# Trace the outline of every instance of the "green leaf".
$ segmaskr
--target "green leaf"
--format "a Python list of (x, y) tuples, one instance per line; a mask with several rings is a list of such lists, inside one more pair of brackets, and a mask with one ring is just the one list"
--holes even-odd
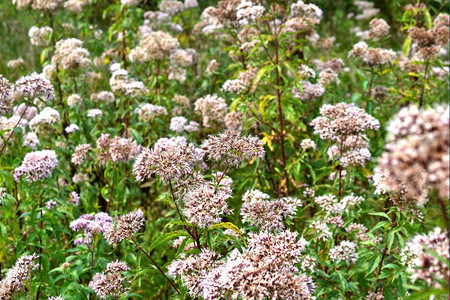
[(441, 295), (448, 295), (449, 291), (445, 289), (426, 289), (426, 290), (412, 294), (404, 300), (412, 300), (429, 299), (432, 295), (436, 296)]
[(402, 49), (404, 56), (407, 56), (408, 53), (411, 45), (412, 41), (408, 35), (405, 40), (403, 44)]
[(244, 244), (247, 248), (247, 245), (242, 232), (237, 226), (230, 222), (221, 222), (223, 223), (216, 224), (210, 227), (209, 229), (211, 230), (219, 228), (230, 229), (237, 233), (242, 239), (244, 243)]
[(427, 28), (430, 29), (432, 28), (432, 19), (429, 11), (427, 10), (424, 11), (425, 23)]
[(367, 277), (367, 276), (374, 272), (377, 267), (378, 267), (382, 257), (381, 255), (378, 255), (372, 263), (365, 277), (366, 279)]
[(252, 86), (250, 93), (253, 94), (258, 86), (259, 83), (262, 78), (266, 72), (271, 71), (275, 68), (274, 67), (273, 65), (266, 65), (258, 71), (253, 81)]
[(170, 232), (163, 235), (158, 238), (154, 241), (152, 243), (150, 246), (148, 251), (150, 251), (162, 243), (173, 238), (181, 236), (186, 236), (189, 234), (185, 231), (173, 231), (175, 232)]
[(371, 212), (373, 213), (369, 213), (369, 215), (372, 215), (384, 217), (391, 221), (391, 219), (386, 213), (380, 212)]

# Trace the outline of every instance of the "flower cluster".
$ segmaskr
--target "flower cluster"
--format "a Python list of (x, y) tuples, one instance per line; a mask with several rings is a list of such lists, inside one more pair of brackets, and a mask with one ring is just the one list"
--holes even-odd
[(16, 262), (14, 266), (8, 270), (4, 278), (0, 282), (0, 299), (12, 299), (14, 292), (23, 290), (30, 276), (32, 271), (38, 268), (38, 264), (34, 262), (39, 256), (34, 253), (32, 255), (28, 255), (20, 257)]
[(137, 181), (149, 179), (152, 174), (157, 174), (164, 182), (182, 179), (193, 172), (193, 167), (194, 163), (200, 161), (203, 157), (203, 152), (192, 144), (188, 144), (184, 137), (178, 137), (174, 138), (165, 138), (159, 139), (152, 149), (143, 148), (141, 154), (137, 156), (133, 168), (133, 173)]
[(142, 210), (138, 209), (137, 211), (127, 213), (127, 214), (117, 217), (115, 221), (115, 225), (109, 227), (103, 232), (106, 240), (110, 245), (115, 246), (119, 243), (126, 239), (132, 239), (137, 232), (139, 232), (144, 225), (145, 221), (144, 215)]
[(214, 122), (218, 123), (222, 123), (226, 114), (228, 110), (228, 106), (224, 99), (215, 94), (213, 95), (208, 95), (204, 97), (200, 98), (194, 103), (196, 112), (201, 114), (203, 118), (203, 126), (207, 127), (211, 127), (214, 123)]
[(15, 84), (15, 91), (19, 92), (22, 96), (28, 97), (29, 100), (33, 100), (35, 98), (40, 98), (41, 101), (51, 100), (55, 98), (53, 86), (51, 84), (42, 74), (33, 73), (30, 75), (24, 76), (18, 79)]
[(84, 48), (82, 48), (83, 42), (74, 38), (70, 38), (58, 41), (55, 46), (55, 52), (52, 58), (52, 64), (56, 66), (60, 67), (65, 70), (81, 68), (85, 68), (91, 64), (91, 60), (89, 58), (89, 52)]
[(418, 279), (423, 280), (430, 286), (440, 287), (440, 282), (447, 280), (448, 282), (449, 266), (444, 261), (449, 261), (449, 243), (448, 232), (441, 232), (441, 229), (437, 227), (427, 235), (417, 235), (407, 243), (403, 253), (405, 263), (409, 263), (409, 270), (412, 274), (413, 279), (418, 280)]
[(126, 263), (116, 260), (118, 261), (110, 262), (108, 263), (105, 270), (101, 273), (95, 274), (92, 279), (89, 283), (89, 286), (95, 293), (100, 299), (107, 299), (110, 297), (117, 299), (125, 293), (129, 288), (124, 285), (128, 283), (122, 273), (130, 270)]
[(121, 68), (119, 63), (115, 63), (110, 66), (111, 76), (109, 83), (113, 92), (121, 94), (130, 95), (135, 95), (133, 96), (145, 94), (148, 90), (143, 83), (144, 82), (138, 81), (128, 77), (128, 71)]
[(241, 211), (242, 220), (256, 226), (261, 230), (276, 230), (280, 231), (285, 229), (283, 222), (286, 219), (292, 219), (296, 213), (298, 207), (303, 205), (299, 199), (290, 197), (286, 197), (269, 201), (269, 196), (257, 190), (246, 191), (243, 197), (245, 200), (242, 206)]
[(363, 62), (368, 65), (373, 67), (376, 66), (381, 66), (386, 64), (391, 61), (396, 57), (396, 53), (392, 50), (380, 48), (370, 48), (366, 43), (361, 41), (354, 45), (352, 50), (349, 52), (348, 56), (351, 57), (362, 58)]
[(211, 136), (202, 143), (201, 147), (206, 153), (211, 160), (218, 161), (224, 160), (227, 165), (234, 166), (239, 166), (245, 159), (250, 160), (258, 158), (263, 158), (265, 154), (263, 143), (258, 138), (251, 136), (242, 136), (240, 131), (232, 129), (230, 129), (216, 136)]
[(297, 239), (298, 233), (289, 231), (285, 231), (275, 234), (264, 231), (256, 234), (251, 234), (248, 243), (248, 248), (241, 254), (237, 249), (233, 250), (224, 262), (209, 272), (201, 284), (203, 289), (201, 294), (204, 299), (216, 299), (221, 298), (229, 292), (233, 298), (254, 299), (273, 298), (298, 299), (307, 299), (313, 295), (315, 288), (311, 278), (299, 272), (295, 265), (301, 261), (302, 253), (308, 243), (303, 238)]
[(376, 171), (383, 174), (381, 179), (378, 175), (378, 185), (382, 184), (385, 187), (380, 189), (398, 192), (406, 188), (411, 195), (420, 203), (427, 202), (428, 187), (431, 186), (435, 188), (442, 199), (448, 197), (449, 191), (449, 107), (437, 107), (433, 109), (420, 110), (414, 106), (402, 108), (391, 122), (388, 129), (390, 136), (385, 153), (378, 159), (379, 165)]
[(331, 249), (329, 254), (331, 260), (337, 263), (344, 261), (349, 262), (347, 263), (353, 262), (353, 263), (357, 261), (358, 256), (356, 252), (356, 244), (352, 242), (348, 241), (343, 241), (338, 245)]
[(54, 109), (50, 107), (45, 107), (40, 113), (31, 119), (29, 123), (29, 127), (35, 132), (39, 132), (41, 133), (49, 131), (52, 131), (54, 128), (54, 124), (55, 124), (60, 121), (60, 116), (59, 112)]
[(142, 35), (138, 46), (130, 51), (129, 57), (131, 61), (145, 62), (155, 60), (161, 60), (167, 55), (169, 55), (170, 51), (179, 48), (180, 45), (177, 39), (173, 37), (168, 33), (161, 31), (154, 31)]
[(428, 30), (425, 28), (421, 28), (414, 26), (409, 29), (409, 36), (414, 43), (415, 41), (415, 54), (418, 59), (431, 59), (437, 55), (439, 51), (441, 46), (448, 44), (449, 38), (449, 14), (439, 14), (435, 19), (432, 28)]
[(231, 197), (231, 193), (228, 192), (221, 189), (217, 189), (212, 185), (204, 184), (186, 193), (183, 199), (184, 201), (184, 213), (187, 217), (187, 221), (197, 226), (204, 228), (210, 227), (212, 225), (221, 221), (221, 215), (227, 215), (231, 213), (231, 211), (228, 207), (226, 200)]
[[(71, 222), (69, 227), (74, 231), (82, 231), (83, 235), (79, 237), (74, 240), (74, 244), (79, 245), (91, 246), (93, 234), (97, 234), (104, 233), (108, 229), (113, 226), (113, 222), (111, 217), (107, 213), (101, 212), (94, 215), (85, 214), (81, 216), (77, 219)], [(77, 197), (79, 195), (72, 195)], [(74, 200), (78, 199), (72, 198)]]
[(322, 96), (325, 92), (325, 90), (324, 86), (320, 83), (313, 84), (308, 81), (303, 81), (301, 84), (301, 90), (295, 87), (292, 90), (293, 96), (303, 101), (308, 100), (312, 100)]
[(81, 144), (76, 147), (75, 151), (72, 156), (72, 160), (71, 160), (75, 165), (79, 165), (83, 163), (85, 160), (87, 156), (88, 151), (92, 150), (91, 149), (91, 146), (88, 144)]
[(12, 86), (8, 80), (0, 74), (0, 114), (4, 114), (8, 112), (11, 108), (11, 107), (13, 100), (13, 90)]
[(49, 42), (49, 38), (53, 32), (52, 28), (47, 26), (39, 27), (34, 26), (32, 27), (31, 27), (28, 33), (30, 40), (31, 44), (37, 46), (47, 46)]
[(132, 139), (123, 138), (119, 137), (110, 138), (109, 134), (101, 134), (101, 137), (97, 140), (96, 144), (99, 151), (98, 156), (99, 165), (103, 165), (110, 161), (114, 163), (117, 162), (127, 162), (135, 158), (139, 154), (141, 150), (141, 146), (138, 146), (136, 142)]
[(148, 103), (144, 103), (146, 104), (142, 104), (137, 108), (136, 108), (134, 112), (139, 116), (139, 118), (145, 121), (149, 121), (158, 116), (163, 116), (168, 114), (166, 108), (161, 106), (155, 105)]
[(57, 159), (55, 151), (51, 150), (44, 150), (40, 151), (31, 152), (26, 154), (22, 163), (19, 167), (15, 168), (14, 173), (14, 177), (15, 181), (19, 181), (23, 174), (26, 178), (30, 182), (41, 180), (49, 177), (58, 164), (58, 159)]
[(364, 132), (369, 129), (379, 130), (379, 121), (374, 118), (361, 109), (352, 104), (340, 103), (335, 105), (325, 105), (321, 107), (320, 112), (322, 116), (315, 118), (311, 123), (314, 128), (314, 133), (319, 134), (322, 139), (334, 141), (336, 145), (331, 146), (328, 151), (330, 158), (336, 157), (344, 167), (355, 164), (359, 164), (363, 165), (371, 156), (367, 148), (368, 146), (367, 138)]

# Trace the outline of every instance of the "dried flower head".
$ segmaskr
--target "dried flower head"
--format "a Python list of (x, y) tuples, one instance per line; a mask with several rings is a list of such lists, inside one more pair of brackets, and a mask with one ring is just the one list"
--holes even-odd
[(389, 34), (389, 31), (390, 27), (386, 21), (382, 19), (381, 19), (376, 18), (371, 20), (369, 24), (370, 28), (369, 34), (369, 38), (374, 39), (379, 39)]

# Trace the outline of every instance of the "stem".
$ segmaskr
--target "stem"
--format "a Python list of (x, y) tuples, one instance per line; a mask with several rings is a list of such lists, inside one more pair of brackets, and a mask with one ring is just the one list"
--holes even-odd
[(374, 76), (375, 78), (373, 70), (374, 69), (372, 65), (371, 70), (371, 77), (369, 83), (367, 95), (367, 98), (370, 98), (371, 97), (372, 87), (374, 80)]
[(74, 85), (75, 94), (78, 94), (78, 88), (76, 80), (76, 77), (75, 70), (72, 74), (72, 78)]
[(219, 179), (217, 183), (217, 185), (218, 187), (221, 181), (224, 177), (226, 173), (230, 166), (228, 163), (224, 171)]
[[(127, 45), (126, 44), (126, 32), (124, 28), (122, 31), (122, 59), (124, 63), (124, 68), (125, 70), (127, 66), (126, 49)], [(122, 12), (122, 16), (124, 20), (125, 18), (126, 6), (124, 6)], [(123, 22), (122, 20), (122, 24), (123, 26)]]
[(180, 211), (176, 202), (176, 199), (174, 194), (173, 187), (171, 181), (172, 180), (169, 180), (169, 184), (172, 197), (174, 203), (176, 207), (176, 209), (181, 221), (184, 222), (185, 222), (183, 217)]
[(428, 79), (427, 76), (429, 65), (429, 60), (427, 60), (424, 73), (423, 85), (422, 85), (420, 97), (419, 108), (421, 108), (423, 104), (424, 93), (425, 91), (425, 84), (426, 84)]
[(450, 232), (449, 225), (449, 223), (448, 210), (446, 209), (444, 201), (440, 198), (438, 198), (438, 202), (440, 206), (441, 210), (445, 223), (447, 231), (448, 232)]
[(289, 194), (289, 177), (287, 173), (286, 166), (287, 166), (286, 159), (286, 153), (284, 143), (284, 124), (282, 108), (281, 101), (281, 96), (282, 92), (280, 88), (281, 79), (280, 76), (278, 66), (279, 68), (279, 41), (277, 37), (275, 40), (275, 57), (276, 69), (275, 67), (276, 75), (276, 80), (277, 100), (277, 104), (278, 114), (280, 126), (280, 131), (279, 133), (282, 153), (283, 169), (285, 175), (286, 183), (287, 194)]
[[(200, 242), (200, 237), (197, 232), (196, 230), (195, 233), (195, 234), (191, 232), (187, 225), (183, 224), (185, 229), (189, 234), (192, 238), (196, 246), (200, 251), (201, 247)], [(181, 213), (177, 204), (171, 180), (169, 180), (169, 184), (172, 197), (174, 203), (178, 214), (182, 222), (185, 223), (185, 221)]]
[(158, 265), (145, 250), (142, 249), (132, 237), (131, 239), (138, 249), (146, 255), (153, 264), (172, 286), (177, 292), (179, 295), (180, 293), (180, 292), (172, 281), (167, 277), (163, 271)]
[(105, 212), (108, 213), (111, 201), (112, 201), (112, 197), (114, 189), (115, 182), (114, 177), (114, 175), (113, 175), (111, 188), (109, 197), (106, 207)]
[[(39, 261), (38, 272), (40, 275), (41, 271), (41, 265), (42, 249), (43, 245), (42, 244), (41, 233), (43, 225), (42, 218), (43, 214), (42, 207), (43, 209), (43, 204), (42, 193), (40, 196), (40, 209), (41, 209), (40, 213), (40, 217), (39, 228), (40, 228), (39, 235), (40, 246), (39, 251)], [(36, 295), (36, 300), (38, 300), (40, 295), (40, 286), (39, 284), (38, 289)], [(42, 185), (41, 183), (41, 187), (42, 189)]]

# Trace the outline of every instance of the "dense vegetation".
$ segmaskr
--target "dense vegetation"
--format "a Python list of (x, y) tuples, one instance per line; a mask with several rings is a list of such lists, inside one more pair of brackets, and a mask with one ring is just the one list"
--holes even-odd
[(449, 287), (449, 85), (449, 7), (447, 1), (356, 1), (224, 0), (220, 1), (174, 0), (6, 0), (0, 2), (0, 267), (0, 299), (432, 299), (448, 299)]

